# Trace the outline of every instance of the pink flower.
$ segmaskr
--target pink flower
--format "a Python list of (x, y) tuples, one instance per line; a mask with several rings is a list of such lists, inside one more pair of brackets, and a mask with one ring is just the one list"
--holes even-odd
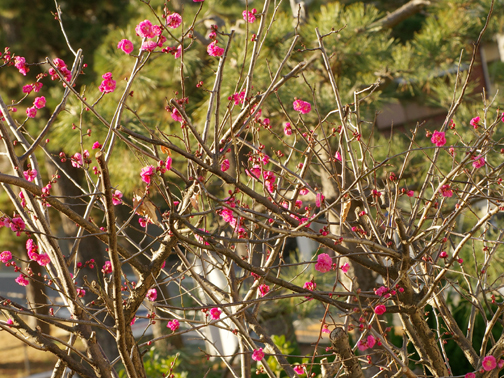
[(252, 23), (256, 21), (256, 19), (255, 15), (257, 12), (257, 10), (255, 8), (250, 11), (247, 12), (245, 9), (242, 13), (243, 17), (243, 19), (249, 23)]
[(15, 58), (15, 66), (19, 71), (19, 72), (25, 76), (26, 76), (27, 72), (29, 72), (29, 68), (25, 65), (26, 61), (27, 60), (23, 57), (17, 56)]
[(111, 93), (115, 90), (116, 86), (116, 81), (112, 79), (112, 74), (109, 72), (101, 76), (105, 80), (103, 80), (99, 87), (99, 91), (103, 93)]
[(210, 312), (211, 318), (215, 320), (220, 319), (220, 316), (222, 312), (223, 311), (218, 308), (213, 308), (209, 310), (211, 311)]
[(412, 190), (408, 191), (407, 190), (406, 195), (409, 197), (414, 197), (414, 191)]
[(292, 135), (292, 129), (290, 123), (287, 122), (285, 125), (284, 129), (284, 133), (287, 137), (288, 136)]
[(386, 309), (385, 305), (377, 305), (374, 309), (375, 314), (379, 315), (383, 315), (386, 311)]
[(156, 42), (152, 41), (146, 41), (142, 43), (141, 49), (143, 50), (150, 51), (154, 51), (157, 46), (158, 48), (158, 44)]
[(36, 97), (33, 103), (34, 107), (38, 109), (44, 108), (46, 104), (46, 100), (44, 96), (40, 96), (42, 97)]
[(37, 109), (34, 107), (30, 107), (26, 109), (26, 114), (28, 118), (35, 118), (35, 117), (37, 113)]
[(123, 39), (118, 43), (117, 48), (122, 50), (124, 53), (129, 54), (133, 51), (134, 47), (133, 43), (129, 40), (127, 39)]
[(130, 323), (131, 326), (135, 324), (137, 318), (135, 317), (137, 316), (134, 316)]
[(258, 349), (254, 350), (252, 354), (252, 359), (256, 361), (261, 361), (264, 357), (263, 347)]
[(102, 270), (103, 274), (107, 274), (112, 273), (112, 268), (111, 261), (106, 261), (101, 270)]
[(295, 100), (293, 103), (293, 107), (295, 111), (299, 111), (300, 113), (305, 114), (309, 113), (311, 110), (311, 104), (302, 100)]
[(327, 254), (323, 253), (317, 256), (317, 262), (315, 265), (315, 269), (320, 272), (322, 273), (326, 273), (327, 272), (331, 269), (332, 265), (332, 261), (331, 257)]
[(142, 181), (143, 181), (148, 184), (150, 184), (151, 180), (151, 178), (154, 174), (154, 167), (151, 165), (148, 166), (143, 168), (142, 169), (140, 174)]
[(227, 171), (230, 167), (230, 163), (228, 159), (226, 159), (222, 162), (221, 166), (221, 170), (224, 172)]
[(478, 128), (480, 120), (480, 117), (478, 116), (476, 117), (472, 119), (471, 118), (470, 125), (476, 130)]
[(12, 253), (9, 251), (2, 251), (4, 252), (0, 253), (0, 262), (5, 263), (6, 263), (12, 259)]
[(176, 58), (174, 59), (178, 59), (181, 56), (182, 52), (182, 47), (183, 46), (179, 45), (176, 52), (174, 56)]
[(243, 104), (245, 97), (245, 91), (241, 91), (243, 92), (233, 94), (232, 96), (228, 97), (228, 100), (234, 100), (234, 105), (238, 105)]
[(449, 184), (445, 184), (440, 188), (440, 192), (441, 192), (443, 197), (451, 197), (453, 196), (453, 192), (450, 188), (450, 186)]
[[(316, 288), (316, 283), (312, 281), (308, 281), (304, 283), (303, 288), (304, 288), (310, 291), (314, 291)], [(305, 298), (309, 300), (309, 301), (313, 299), (313, 298), (309, 296), (305, 296)]]
[(26, 276), (22, 274), (15, 279), (15, 280), (19, 285), (23, 286), (27, 286), (29, 283), (28, 279), (25, 277)]
[(166, 17), (166, 26), (170, 28), (174, 29), (178, 28), (181, 24), (182, 22), (182, 18), (180, 14), (176, 13), (172, 13)]
[(341, 155), (339, 151), (336, 151), (335, 156), (335, 157), (338, 161), (342, 161), (342, 159)]
[(261, 169), (260, 165), (255, 164), (250, 170), (246, 170), (247, 175), (248, 175), (254, 179), (256, 179), (260, 177), (261, 175)]
[(494, 356), (490, 355), (485, 357), (484, 358), (482, 362), (482, 366), (485, 371), (489, 371), (495, 369), (497, 365), (496, 360)]
[(97, 141), (93, 143), (92, 149), (99, 149), (103, 146)]
[(176, 319), (173, 320), (168, 322), (167, 327), (168, 328), (170, 328), (173, 332), (177, 331), (180, 326), (180, 324), (178, 320)]
[(13, 319), (10, 318), (5, 322), (9, 325), (13, 325)]
[(446, 251), (442, 251), (439, 256), (441, 258), (446, 258), (448, 256)]
[(80, 168), (84, 165), (82, 155), (79, 153), (75, 153), (71, 158), (71, 163), (73, 167), (78, 168)]
[(380, 288), (374, 290), (376, 295), (381, 296), (385, 295), (389, 290), (388, 287), (384, 286), (383, 286), (379, 287)]
[(373, 348), (376, 342), (376, 339), (371, 335), (369, 335), (366, 340), (367, 341), (360, 340), (358, 343), (358, 349), (361, 351), (363, 351), (369, 348)]
[(504, 367), (504, 360), (500, 359), (497, 363), (497, 364), (500, 370), (501, 369)]
[(172, 119), (179, 122), (183, 122), (183, 119), (179, 112), (176, 108), (173, 108), (171, 115)]
[(141, 22), (136, 26), (135, 31), (137, 35), (143, 38), (152, 38), (155, 36), (152, 24), (149, 20), (145, 20)]
[(193, 2), (202, 2), (205, 0), (193, 0)]
[(23, 174), (26, 180), (30, 182), (33, 182), (37, 175), (37, 172), (38, 171), (29, 169), (29, 170), (23, 172)]
[(296, 374), (301, 375), (305, 374), (304, 373), (304, 369), (302, 365), (297, 365), (293, 367), (293, 371), (294, 370)]
[(208, 54), (211, 56), (219, 57), (223, 55), (224, 51), (224, 49), (218, 46), (217, 45), (217, 41), (215, 41), (208, 45), (207, 50)]
[(343, 271), (342, 272), (346, 274), (348, 271), (350, 267), (349, 263), (345, 263), (339, 268)]
[(10, 227), (12, 231), (16, 232), (16, 236), (20, 236), (20, 232), (24, 230), (26, 226), (25, 225), (24, 221), (19, 217), (13, 217), (10, 223)]
[(485, 164), (485, 159), (483, 156), (479, 155), (473, 158), (473, 160), (474, 160), (472, 164), (474, 168), (478, 169), (479, 168), (483, 167)]
[(154, 302), (156, 300), (157, 296), (157, 292), (155, 288), (150, 288), (152, 289), (149, 289), (146, 295), (146, 299), (147, 299), (152, 302)]
[(113, 205), (119, 205), (122, 203), (122, 199), (123, 195), (121, 191), (117, 190), (115, 190), (115, 191), (112, 195), (112, 199)]
[(43, 87), (43, 83), (37, 82), (33, 84), (33, 87), (34, 91), (38, 93), (41, 89)]
[(57, 68), (61, 70), (62, 69), (67, 67), (65, 61), (59, 58), (55, 58), (53, 61), (53, 63)]
[(83, 298), (86, 294), (86, 291), (84, 289), (78, 288), (76, 290), (77, 295), (79, 298)]
[(321, 207), (321, 205), (323, 202), (325, 198), (322, 193), (321, 194), (320, 192), (316, 194), (316, 203), (315, 201), (316, 207)]
[(172, 164), (172, 159), (169, 155), (166, 160), (166, 162), (165, 167), (166, 165), (166, 170), (171, 170)]
[(26, 94), (27, 94), (31, 93), (33, 89), (34, 89), (32, 84), (28, 84), (22, 87), (22, 92)]
[(434, 132), (431, 138), (431, 142), (437, 146), (437, 147), (441, 147), (445, 145), (446, 143), (445, 133), (444, 132), (434, 131)]
[(50, 258), (45, 252), (44, 254), (40, 254), (36, 260), (39, 265), (44, 266), (45, 266), (51, 262)]
[(262, 298), (263, 297), (269, 292), (270, 288), (269, 286), (265, 284), (260, 284), (258, 288), (259, 294)]

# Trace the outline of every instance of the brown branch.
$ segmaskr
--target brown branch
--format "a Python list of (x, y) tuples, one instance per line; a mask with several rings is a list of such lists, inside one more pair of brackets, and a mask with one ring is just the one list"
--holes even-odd
[(430, 5), (432, 1), (424, 0), (412, 0), (410, 1), (394, 11), (390, 13), (386, 16), (374, 22), (367, 27), (368, 30), (380, 30), (390, 28), (392, 28), (397, 25), (401, 22), (421, 11), (424, 7)]

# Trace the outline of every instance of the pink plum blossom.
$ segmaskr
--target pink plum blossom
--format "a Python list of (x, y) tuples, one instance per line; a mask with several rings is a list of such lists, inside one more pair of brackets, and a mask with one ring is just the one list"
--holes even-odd
[(134, 46), (132, 42), (130, 40), (126, 39), (123, 39), (118, 43), (117, 48), (122, 50), (124, 53), (129, 54), (134, 50)]
[(122, 203), (122, 199), (123, 195), (121, 191), (117, 190), (115, 190), (115, 191), (112, 195), (112, 199), (113, 205), (119, 205)]
[(156, 42), (152, 41), (146, 41), (142, 43), (141, 49), (147, 51), (154, 51), (158, 45)]
[(182, 47), (180, 44), (177, 48), (175, 55), (174, 54), (175, 59), (177, 59), (181, 56), (182, 52)]
[[(303, 288), (304, 288), (310, 291), (314, 291), (316, 288), (316, 283), (312, 281), (308, 281), (304, 283)], [(305, 298), (309, 300), (309, 301), (313, 299), (313, 298), (309, 296), (305, 296)]]
[(44, 108), (46, 104), (46, 100), (44, 96), (39, 96), (41, 97), (36, 97), (33, 103), (34, 107), (38, 109)]
[(472, 164), (474, 168), (478, 169), (479, 168), (483, 167), (485, 165), (485, 161), (486, 162), (484, 157), (480, 155), (477, 156), (473, 158), (474, 160)]
[(342, 157), (339, 151), (336, 151), (335, 156), (336, 160), (341, 161), (342, 161)]
[(294, 372), (299, 375), (303, 375), (304, 373), (304, 369), (302, 365), (297, 365), (293, 367)]
[(217, 41), (215, 41), (208, 45), (207, 50), (208, 54), (211, 56), (219, 57), (223, 55), (224, 51), (224, 49), (218, 46), (217, 45)]
[(30, 182), (33, 182), (37, 175), (37, 171), (36, 170), (28, 169), (28, 170), (23, 172), (23, 174), (26, 180)]
[(222, 312), (223, 311), (218, 308), (214, 308), (210, 309), (210, 315), (212, 319), (216, 320), (220, 319), (220, 316)]
[(349, 270), (350, 266), (349, 263), (345, 263), (339, 268), (343, 271), (342, 272), (346, 274)]
[(285, 125), (284, 129), (284, 133), (287, 137), (288, 136), (292, 135), (292, 130), (291, 125), (288, 121)]
[(252, 359), (255, 361), (261, 361), (264, 357), (263, 347), (258, 349), (254, 350), (252, 354)]
[(444, 132), (434, 131), (434, 132), (431, 138), (431, 142), (437, 146), (437, 147), (441, 147), (445, 145), (446, 143), (445, 133)]
[(151, 182), (151, 178), (154, 174), (154, 167), (151, 165), (142, 168), (140, 175), (142, 180), (143, 181), (148, 184), (152, 183)]
[(152, 302), (154, 302), (156, 300), (157, 296), (157, 292), (155, 288), (150, 288), (152, 289), (149, 289), (146, 295), (146, 299), (147, 299)]
[(315, 265), (315, 269), (320, 272), (322, 273), (326, 273), (327, 272), (331, 269), (332, 265), (332, 261), (331, 257), (327, 254), (323, 253), (317, 256), (317, 262)]
[(44, 254), (40, 254), (36, 260), (39, 265), (44, 266), (45, 266), (51, 262), (50, 258), (45, 252)]
[(476, 378), (476, 377), (475, 373), (471, 372), (469, 373), (468, 373), (463, 377), (468, 378)]
[(43, 87), (43, 83), (37, 82), (33, 84), (33, 87), (34, 91), (38, 93), (41, 89)]
[(490, 371), (496, 368), (497, 365), (496, 360), (494, 356), (490, 355), (491, 356), (485, 356), (482, 362), (482, 366), (485, 371)]
[(243, 92), (233, 94), (232, 96), (228, 97), (228, 100), (234, 100), (234, 105), (238, 105), (243, 104), (245, 97), (245, 91), (241, 91)]
[(172, 159), (169, 155), (166, 160), (165, 167), (166, 165), (166, 170), (171, 170), (172, 166), (173, 159), (172, 161)]
[(15, 62), (14, 66), (19, 70), (19, 72), (25, 76), (26, 76), (27, 72), (29, 72), (29, 68), (26, 65), (26, 60), (24, 57), (16, 56), (15, 58)]
[(168, 322), (167, 327), (168, 328), (170, 328), (173, 332), (177, 331), (180, 326), (180, 324), (178, 320), (177, 319), (173, 319), (173, 320)]
[(26, 286), (30, 283), (24, 274), (22, 274), (15, 279), (15, 280), (19, 285), (24, 286)]
[(412, 190), (410, 190), (406, 192), (406, 195), (409, 197), (414, 197), (414, 191)]
[(103, 146), (97, 141), (93, 143), (92, 148), (93, 149), (99, 149)]
[(16, 232), (16, 236), (20, 236), (20, 232), (24, 230), (25, 228), (26, 227), (24, 221), (19, 217), (17, 216), (13, 218), (12, 219), (10, 223), (10, 227), (13, 232)]
[(83, 165), (84, 164), (82, 156), (80, 153), (75, 153), (71, 158), (71, 163), (73, 167), (77, 168), (81, 168)]
[(293, 106), (294, 110), (299, 112), (303, 114), (306, 114), (310, 112), (311, 110), (311, 104), (302, 100), (296, 100), (293, 102)]
[(376, 342), (376, 340), (372, 335), (368, 335), (367, 339), (364, 341), (365, 340), (360, 340), (358, 343), (358, 349), (361, 351), (363, 351), (369, 348), (373, 348)]
[(228, 159), (226, 159), (222, 162), (221, 166), (221, 170), (224, 172), (228, 170), (230, 166), (230, 163)]
[(478, 128), (480, 120), (480, 117), (478, 116), (473, 118), (472, 118), (470, 122), (470, 125), (476, 130)]
[(182, 18), (180, 14), (176, 13), (172, 13), (166, 17), (166, 26), (170, 28), (174, 29), (178, 28), (181, 24), (182, 22)]
[(113, 273), (112, 272), (112, 268), (111, 261), (106, 261), (102, 268), (102, 272), (105, 274)]
[(265, 284), (260, 284), (258, 288), (259, 294), (262, 298), (263, 297), (269, 292), (270, 288), (269, 286)]
[(143, 38), (152, 38), (155, 36), (152, 23), (148, 20), (145, 20), (141, 22), (136, 26), (135, 31), (137, 35)]
[(446, 184), (441, 186), (440, 191), (443, 197), (451, 197), (453, 196), (453, 192), (450, 188), (450, 185), (448, 184)]
[(0, 262), (5, 263), (9, 262), (12, 258), (12, 253), (9, 251), (4, 251), (0, 253)]
[(34, 84), (28, 84), (22, 87), (22, 92), (26, 94), (28, 94), (32, 92), (34, 88), (33, 85)]
[(385, 305), (378, 305), (374, 308), (374, 312), (378, 315), (382, 315), (386, 312), (386, 308)]
[(243, 18), (243, 19), (249, 23), (252, 23), (256, 21), (256, 19), (255, 15), (257, 12), (257, 10), (255, 8), (250, 11), (245, 10), (242, 12)]
[(172, 119), (179, 122), (183, 122), (183, 118), (182, 117), (177, 109), (178, 108), (173, 108), (171, 115)]
[(103, 93), (111, 93), (115, 90), (116, 86), (116, 81), (112, 79), (112, 74), (109, 72), (101, 76), (105, 80), (103, 80), (99, 87), (99, 91)]
[(26, 114), (28, 118), (35, 118), (35, 117), (37, 113), (37, 108), (33, 107), (30, 107), (26, 109)]

